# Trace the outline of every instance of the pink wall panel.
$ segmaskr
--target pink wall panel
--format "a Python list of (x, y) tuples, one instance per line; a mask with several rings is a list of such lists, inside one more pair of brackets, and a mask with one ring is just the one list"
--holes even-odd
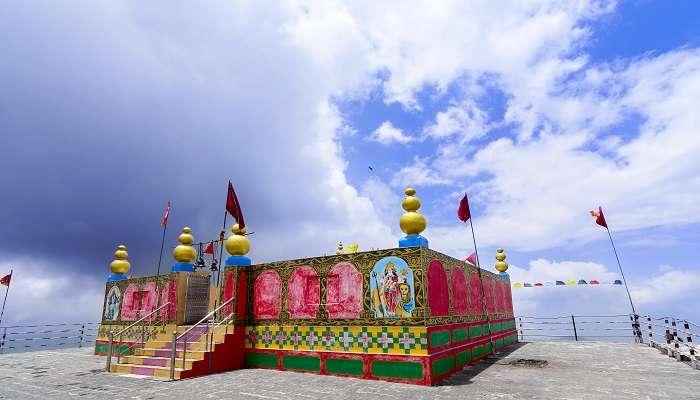
[(341, 262), (333, 267), (328, 274), (327, 310), (330, 318), (359, 318), (362, 310), (362, 276), (352, 264), (345, 262)]
[(254, 285), (254, 299), (253, 310), (255, 319), (278, 319), (280, 314), (281, 306), (281, 289), (282, 287), (281, 280), (277, 272), (268, 270), (261, 273), (256, 279)]
[(162, 308), (159, 313), (162, 320), (170, 320), (175, 319), (176, 309), (177, 292), (176, 288), (176, 284), (174, 280), (170, 280), (162, 289), (160, 299), (160, 305), (163, 305), (169, 302), (168, 306)]
[(292, 319), (311, 319), (317, 316), (320, 300), (320, 282), (317, 273), (311, 268), (306, 266), (302, 266), (295, 269), (289, 278), (287, 292), (287, 309)]
[(512, 298), (510, 282), (508, 281), (507, 280), (505, 287), (505, 302), (506, 312), (511, 313), (513, 312)]
[(495, 287), (496, 291), (496, 312), (501, 313), (505, 312), (505, 300), (504, 298), (505, 294), (505, 290), (502, 279), (496, 279), (495, 283), (496, 283)]
[(442, 265), (439, 261), (434, 260), (429, 263), (428, 270), (428, 302), (432, 316), (445, 316), (449, 315), (449, 295), (446, 274)]
[(135, 319), (136, 315), (139, 305), (139, 294), (138, 285), (134, 284), (129, 284), (124, 292), (122, 300), (121, 315), (121, 321), (131, 321)]
[[(155, 281), (147, 282), (144, 286), (141, 296), (141, 304), (139, 314), (141, 316), (146, 316), (158, 307), (158, 290), (157, 285)], [(151, 321), (156, 319), (159, 313), (155, 313), (146, 318), (146, 320)]]
[(469, 292), (471, 296), (470, 307), (471, 305), (471, 312), (475, 315), (483, 315), (483, 307), (481, 291), (479, 276), (477, 271), (471, 271), (469, 278), (469, 284), (470, 288)]
[(452, 271), (451, 276), (451, 281), (453, 300), (454, 310), (457, 315), (467, 315), (469, 311), (469, 305), (467, 284), (465, 274), (463, 268), (459, 267), (455, 267)]
[(489, 278), (483, 278), (484, 291), (486, 302), (488, 313), (495, 313), (495, 298), (494, 281)]
[[(228, 301), (233, 297), (234, 283), (234, 279), (233, 275), (234, 275), (232, 271), (227, 271), (226, 275), (224, 287), (224, 296), (223, 300), (225, 304)], [(230, 315), (233, 311), (233, 301), (225, 306), (224, 305), (223, 312), (223, 316), (226, 317)]]

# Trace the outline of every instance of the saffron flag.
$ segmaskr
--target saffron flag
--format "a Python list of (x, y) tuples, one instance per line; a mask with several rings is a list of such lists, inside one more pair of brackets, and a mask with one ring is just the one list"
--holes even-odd
[(476, 253), (472, 252), (464, 261), (469, 264), (473, 266), (477, 266), (476, 257)]
[(170, 214), (171, 206), (170, 201), (168, 201), (167, 205), (162, 221), (162, 226), (166, 226), (168, 222), (169, 214)]
[(596, 218), (595, 223), (606, 228), (608, 228), (602, 209), (600, 206), (598, 211), (592, 210), (594, 211), (590, 211), (591, 215)]
[(0, 284), (3, 285), (10, 287), (9, 286), (11, 281), (12, 273), (10, 273), (1, 278), (0, 279)]
[(209, 242), (207, 246), (203, 251), (204, 254), (212, 254), (214, 253), (213, 242)]
[(465, 222), (469, 220), (471, 216), (469, 206), (467, 194), (465, 192), (465, 194), (461, 201), (460, 202), (459, 207), (457, 211), (458, 218), (463, 222)]
[(229, 181), (228, 185), (228, 189), (226, 207), (226, 211), (234, 217), (238, 223), (240, 229), (244, 229), (245, 225), (240, 205), (234, 190), (231, 182)]

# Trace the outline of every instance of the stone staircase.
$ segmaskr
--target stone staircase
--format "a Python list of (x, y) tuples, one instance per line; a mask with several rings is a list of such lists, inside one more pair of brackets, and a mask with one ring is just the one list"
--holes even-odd
[[(207, 331), (207, 326), (200, 326), (193, 328), (188, 335), (186, 343), (182, 338), (176, 343), (175, 374), (175, 379), (183, 379), (242, 367), (243, 353), (243, 330), (239, 327), (222, 325), (211, 328), (209, 337), (212, 341), (212, 345), (208, 346)], [(133, 354), (122, 356), (118, 362), (115, 355), (109, 372), (143, 375), (164, 378), (170, 378), (173, 327), (147, 341), (142, 348), (133, 348)], [(184, 333), (190, 326), (178, 326), (177, 330), (178, 334)], [(183, 353), (186, 357), (183, 364)], [(210, 346), (212, 351), (207, 351)]]

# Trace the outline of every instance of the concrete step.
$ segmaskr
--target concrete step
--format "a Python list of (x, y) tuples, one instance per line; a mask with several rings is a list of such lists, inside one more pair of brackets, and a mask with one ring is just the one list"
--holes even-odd
[[(168, 367), (149, 366), (133, 364), (128, 364), (121, 363), (117, 364), (112, 364), (110, 370), (111, 372), (125, 374), (132, 374), (157, 377), (162, 378), (170, 378), (170, 368)], [(186, 371), (181, 368), (175, 368), (175, 379), (180, 379), (181, 372)]]
[[(136, 349), (134, 352), (134, 356), (158, 357), (169, 358), (171, 357), (171, 349), (144, 348), (140, 349)], [(207, 352), (200, 350), (187, 350), (186, 355), (187, 359), (199, 360), (203, 360)], [(176, 351), (176, 358), (182, 358), (184, 351)]]
[[(125, 356), (121, 358), (120, 364), (128, 364), (146, 366), (170, 367), (171, 363), (171, 357), (133, 356)], [(187, 370), (192, 369), (193, 362), (202, 360), (200, 359), (187, 357), (183, 366), (182, 357), (175, 359), (175, 366)]]

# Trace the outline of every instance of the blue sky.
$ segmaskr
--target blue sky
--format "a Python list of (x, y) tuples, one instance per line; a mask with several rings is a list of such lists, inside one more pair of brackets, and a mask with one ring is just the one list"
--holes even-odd
[[(166, 200), (174, 203), (167, 243), (173, 245), (181, 226), (191, 226), (196, 239), (213, 239), (219, 231), (226, 181), (232, 178), (253, 232), (253, 260), (267, 261), (331, 253), (338, 241), (359, 243), (361, 248), (396, 246), (403, 188), (415, 186), (430, 224), (425, 234), (434, 249), (462, 258), (472, 250), (469, 232), (454, 216), (461, 193), (469, 192), (482, 261), (491, 266), (496, 247), (505, 247), (514, 280), (615, 279), (620, 277), (605, 231), (595, 225), (587, 211), (603, 205), (639, 310), (657, 315), (670, 314), (700, 320), (693, 303), (700, 280), (696, 254), (700, 236), (700, 175), (697, 102), (700, 92), (700, 7), (691, 1), (451, 2), (403, 4), (364, 2), (205, 2), (200, 8), (182, 4), (125, 2), (114, 5), (74, 2), (58, 10), (43, 2), (9, 2), (0, 16), (0, 130), (4, 146), (0, 164), (0, 186), (7, 189), (0, 208), (0, 268), (16, 270), (15, 286), (8, 302), (8, 321), (97, 318), (106, 273), (116, 244), (127, 244), (135, 276), (154, 273), (160, 242), (160, 219)], [(516, 313), (543, 315), (628, 312), (627, 298), (620, 287), (515, 290)]]

